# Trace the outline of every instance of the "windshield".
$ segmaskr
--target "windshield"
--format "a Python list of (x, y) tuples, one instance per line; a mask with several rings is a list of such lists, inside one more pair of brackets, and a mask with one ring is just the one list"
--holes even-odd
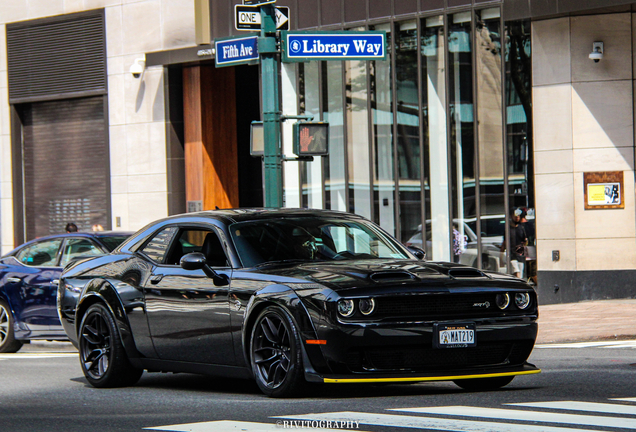
[(118, 246), (126, 240), (129, 236), (125, 235), (120, 235), (122, 236), (109, 236), (99, 237), (99, 239), (106, 247), (109, 252), (111, 252)]
[(365, 222), (313, 217), (304, 217), (272, 220), (241, 222), (230, 225), (230, 233), (244, 267), (250, 267), (270, 262), (293, 261), (320, 261), (370, 259), (413, 259), (396, 242), (372, 225)]

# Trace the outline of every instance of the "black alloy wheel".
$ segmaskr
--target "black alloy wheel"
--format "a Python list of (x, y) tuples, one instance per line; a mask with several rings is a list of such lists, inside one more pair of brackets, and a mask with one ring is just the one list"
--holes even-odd
[(9, 305), (4, 300), (0, 300), (0, 353), (15, 353), (22, 347), (23, 343), (15, 338), (13, 329), (14, 325), (14, 320)]
[(502, 376), (504, 377), (484, 378), (464, 379), (452, 381), (458, 386), (465, 390), (472, 391), (489, 391), (498, 389), (505, 386), (511, 382), (514, 378), (514, 376)]
[(131, 385), (137, 382), (144, 370), (134, 368), (130, 363), (123, 346), (112, 313), (102, 304), (98, 303), (93, 305), (88, 309), (81, 322), (79, 334), (79, 345), (80, 361), (85, 377), (93, 387), (118, 387)]
[(271, 397), (289, 397), (295, 395), (305, 381), (302, 363), (300, 339), (299, 333), (289, 313), (277, 306), (269, 306), (261, 312), (256, 321), (251, 334), (250, 354), (252, 369), (258, 385), (262, 392)]

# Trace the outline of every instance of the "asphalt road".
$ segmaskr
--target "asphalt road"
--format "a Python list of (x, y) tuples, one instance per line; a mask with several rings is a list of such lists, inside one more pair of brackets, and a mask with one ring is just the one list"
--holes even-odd
[[(331, 385), (311, 390), (306, 397), (295, 399), (270, 399), (261, 395), (254, 383), (184, 374), (144, 374), (137, 386), (120, 389), (94, 389), (83, 379), (76, 354), (68, 344), (31, 344), (16, 354), (0, 354), (0, 432), (120, 431), (163, 430), (204, 432), (309, 430), (311, 425), (338, 430), (344, 425), (351, 430), (378, 431), (442, 430), (515, 432), (519, 431), (550, 432), (581, 430), (636, 430), (636, 401), (613, 400), (617, 398), (636, 398), (636, 341), (628, 342), (596, 342), (605, 345), (589, 347), (577, 345), (539, 345), (529, 359), (544, 370), (541, 374), (519, 377), (504, 389), (492, 392), (466, 393), (451, 383), (369, 386)], [(546, 406), (507, 405), (550, 402)], [(196, 425), (176, 426), (191, 423), (201, 423)]]

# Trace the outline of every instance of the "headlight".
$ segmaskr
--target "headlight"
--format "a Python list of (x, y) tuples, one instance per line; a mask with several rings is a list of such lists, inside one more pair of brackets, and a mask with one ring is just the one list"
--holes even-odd
[(515, 302), (516, 306), (520, 309), (525, 309), (529, 306), (531, 301), (530, 296), (528, 293), (516, 293), (515, 296)]
[(373, 298), (369, 298), (367, 299), (363, 299), (359, 300), (358, 306), (360, 310), (360, 312), (364, 315), (369, 315), (374, 311), (375, 307), (375, 302)]
[(510, 299), (509, 295), (507, 293), (503, 294), (497, 294), (496, 297), (496, 303), (499, 308), (499, 309), (503, 310), (503, 309), (507, 308), (510, 303)]
[(339, 314), (344, 317), (350, 317), (354, 312), (354, 301), (350, 299), (340, 299), (337, 304)]

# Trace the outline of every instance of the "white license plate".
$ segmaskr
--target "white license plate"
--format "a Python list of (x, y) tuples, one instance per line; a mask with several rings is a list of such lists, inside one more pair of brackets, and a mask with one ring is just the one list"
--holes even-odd
[(476, 346), (475, 331), (475, 325), (471, 323), (472, 324), (437, 324), (435, 327), (434, 338), (434, 343), (437, 348), (463, 348)]

